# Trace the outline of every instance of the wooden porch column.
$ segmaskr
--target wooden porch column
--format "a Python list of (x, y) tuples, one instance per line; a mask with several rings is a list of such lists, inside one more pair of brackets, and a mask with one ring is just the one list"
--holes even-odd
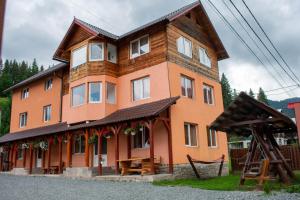
[(47, 167), (49, 171), (51, 164), (51, 152), (53, 139), (51, 136), (48, 140), (48, 153), (47, 151), (48, 155), (48, 160)]
[(151, 174), (155, 174), (154, 158), (154, 137), (153, 126), (154, 128), (153, 123), (154, 125), (153, 120), (150, 120), (148, 125), (149, 127), (148, 126), (149, 132), (150, 148), (150, 156), (151, 168), (150, 172)]
[(168, 116), (169, 116), (167, 120), (163, 120), (163, 122), (167, 130), (168, 134), (168, 148), (169, 164), (169, 173), (172, 174), (173, 174), (173, 158), (172, 141), (172, 137), (171, 120), (171, 111), (169, 107), (168, 112)]
[(59, 172), (61, 175), (62, 171), (62, 166), (63, 168), (62, 163), (62, 139), (63, 139), (62, 135), (59, 135), (58, 137), (58, 141), (59, 155)]
[(67, 133), (67, 145), (66, 152), (67, 156), (66, 167), (69, 168), (72, 166), (72, 148), (71, 150), (72, 146), (72, 137), (71, 133)]
[(14, 154), (14, 168), (18, 167), (17, 166), (17, 158), (18, 148), (19, 148), (17, 144), (15, 145)]
[(89, 167), (89, 145), (88, 141), (89, 137), (89, 132), (87, 128), (85, 131), (85, 166), (88, 167)]
[(115, 174), (119, 174), (119, 134), (121, 130), (122, 126), (123, 125), (117, 125), (110, 127), (110, 128), (114, 135), (115, 139)]
[(98, 150), (97, 148), (98, 154), (98, 174), (100, 177), (103, 173), (102, 168), (102, 132), (104, 131), (97, 131), (98, 139)]
[(45, 150), (41, 150), (42, 152), (42, 168), (45, 169), (45, 165), (46, 155), (46, 151)]
[(25, 170), (26, 166), (26, 148), (24, 148), (23, 151), (23, 167)]
[(127, 158), (130, 159), (131, 157), (131, 136), (129, 133), (127, 136)]
[(3, 171), (3, 153), (0, 153), (0, 171)]
[(29, 146), (30, 156), (30, 163), (29, 170), (29, 174), (32, 174), (33, 158), (33, 145), (32, 142)]

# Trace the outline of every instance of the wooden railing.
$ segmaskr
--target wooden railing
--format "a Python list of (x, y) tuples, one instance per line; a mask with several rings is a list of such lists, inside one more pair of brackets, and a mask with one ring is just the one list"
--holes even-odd
[[(300, 149), (298, 146), (286, 145), (284, 146), (280, 146), (280, 150), (286, 160), (287, 159), (290, 166), (293, 170), (300, 170)], [(241, 163), (245, 162), (247, 152), (247, 148), (243, 149), (231, 149), (230, 152), (231, 167), (233, 172), (235, 171), (239, 171), (243, 169), (243, 165)], [(255, 155), (255, 160), (258, 161), (259, 157), (259, 155)]]

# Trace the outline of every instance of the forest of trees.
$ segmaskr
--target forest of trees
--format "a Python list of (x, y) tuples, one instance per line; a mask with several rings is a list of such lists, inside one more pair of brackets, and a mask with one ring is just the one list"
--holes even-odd
[(4, 93), (4, 90), (18, 83), (39, 72), (44, 70), (44, 66), (39, 66), (35, 58), (32, 63), (28, 65), (28, 62), (22, 61), (23, 62), (18, 62), (15, 60), (6, 60), (1, 70), (0, 71), (0, 107), (2, 111), (1, 119), (0, 124), (0, 136), (1, 136), (9, 132), (10, 118), (11, 97), (11, 93), (9, 92)]

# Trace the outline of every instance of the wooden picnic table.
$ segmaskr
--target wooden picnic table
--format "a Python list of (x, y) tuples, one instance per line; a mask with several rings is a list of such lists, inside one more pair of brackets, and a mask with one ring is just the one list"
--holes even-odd
[[(121, 173), (122, 177), (124, 175), (126, 175), (132, 172), (136, 172), (141, 174), (142, 175), (143, 175), (148, 172), (149, 172), (149, 167), (151, 159), (150, 157), (145, 157), (147, 158), (133, 158), (129, 159), (119, 160), (118, 161), (120, 164), (122, 170)], [(137, 163), (137, 165), (133, 165), (133, 163)]]

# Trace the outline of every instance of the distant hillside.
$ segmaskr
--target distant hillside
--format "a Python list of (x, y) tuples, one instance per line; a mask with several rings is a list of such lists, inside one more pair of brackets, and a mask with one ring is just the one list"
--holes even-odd
[(290, 103), (299, 101), (300, 103), (300, 98), (298, 97), (295, 98), (291, 98), (279, 101), (269, 100), (269, 105), (275, 109), (281, 109), (281, 112), (288, 116), (288, 117), (293, 118), (295, 117), (295, 114), (293, 109), (288, 109), (287, 107), (289, 102)]

